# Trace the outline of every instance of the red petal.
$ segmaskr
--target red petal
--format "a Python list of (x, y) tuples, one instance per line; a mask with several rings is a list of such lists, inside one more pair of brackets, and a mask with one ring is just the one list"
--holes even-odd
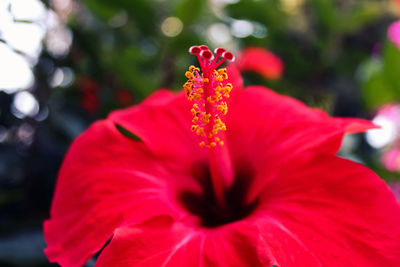
[(244, 223), (234, 224), (222, 228), (214, 229), (191, 228), (180, 223), (174, 223), (163, 216), (145, 223), (139, 227), (125, 227), (118, 230), (109, 245), (105, 249), (98, 259), (96, 266), (101, 267), (113, 266), (118, 267), (142, 266), (183, 267), (189, 266), (194, 267), (212, 267), (216, 266), (225, 267), (270, 266), (271, 264), (265, 256), (266, 252), (257, 250), (258, 233), (254, 227), (249, 226)]
[[(272, 91), (260, 86), (250, 86), (235, 96), (232, 102), (227, 121), (227, 132), (231, 154), (236, 166), (247, 164), (249, 169), (261, 170), (266, 168), (271, 172), (285, 167), (289, 160), (306, 151), (314, 151), (324, 154), (336, 154), (341, 145), (344, 134), (348, 132), (357, 132), (376, 127), (370, 122), (359, 119), (350, 119), (332, 118), (321, 110), (309, 108), (299, 101), (289, 97), (277, 94)], [(265, 183), (264, 179), (254, 181), (254, 190), (261, 190)], [(248, 195), (250, 201), (256, 196), (257, 192), (253, 192)]]
[(228, 80), (223, 82), (230, 83), (233, 85), (233, 90), (242, 90), (243, 88), (243, 80), (240, 71), (235, 64), (231, 64), (227, 66), (227, 68)]
[[(116, 111), (110, 114), (109, 119), (115, 123), (120, 125), (141, 138), (148, 147), (155, 153), (171, 160), (171, 162), (177, 162), (190, 166), (192, 161), (206, 160), (206, 150), (199, 147), (200, 138), (191, 132), (192, 116), (190, 112), (193, 104), (187, 100), (183, 93), (176, 94), (164, 89), (162, 89), (153, 94), (141, 104), (122, 110)], [(238, 69), (234, 65), (227, 66), (228, 79), (223, 83), (231, 83), (234, 89), (232, 95), (242, 90), (243, 82)]]
[(301, 102), (287, 96), (280, 95), (262, 86), (252, 86), (247, 88), (234, 98), (228, 115), (228, 134), (231, 140), (231, 144), (234, 150), (233, 155), (240, 155), (244, 148), (249, 153), (264, 155), (269, 152), (275, 156), (283, 156), (288, 153), (293, 154), (303, 151), (314, 150), (322, 153), (335, 154), (339, 150), (342, 140), (344, 134), (365, 131), (372, 128), (377, 128), (371, 122), (360, 119), (344, 118), (333, 118), (321, 110), (310, 108), (306, 106)]
[(126, 109), (113, 112), (109, 115), (109, 119), (115, 123), (121, 125), (128, 130), (141, 138), (146, 145), (157, 155), (162, 156), (166, 159), (180, 164), (184, 163), (189, 166), (193, 160), (198, 160), (205, 157), (205, 150), (199, 147), (200, 141), (196, 135), (191, 132), (191, 125), (192, 115), (190, 111), (192, 104), (185, 97), (183, 93), (175, 94), (163, 90), (153, 94), (152, 96), (141, 104)]
[(240, 55), (237, 63), (238, 67), (241, 71), (253, 71), (269, 79), (276, 79), (281, 77), (284, 69), (284, 65), (281, 59), (277, 56), (267, 50), (263, 48), (254, 47), (250, 47), (243, 50)]
[(130, 139), (122, 135), (110, 121), (102, 121), (94, 124), (74, 142), (66, 157), (60, 172), (51, 211), (51, 219), (45, 222), (44, 233), (48, 247), (45, 252), (49, 259), (57, 262), (63, 266), (81, 266), (96, 252), (101, 249), (117, 227), (128, 223), (132, 224), (139, 223), (149, 218), (162, 214), (169, 214), (176, 215), (176, 211), (171, 203), (170, 194), (174, 193), (173, 189), (180, 190), (175, 179), (179, 180), (179, 185), (185, 187), (191, 187), (189, 179), (178, 170), (174, 171), (166, 170), (166, 165), (147, 151), (141, 143)]
[(280, 266), (341, 266), (344, 262), (346, 266), (400, 266), (400, 208), (393, 195), (385, 183), (371, 171), (362, 165), (334, 156), (317, 154), (317, 155), (305, 155), (296, 162), (281, 170), (275, 179), (270, 180), (261, 197), (262, 206), (259, 215), (254, 217), (254, 221), (260, 229), (260, 237), (265, 245), (269, 247)]
[(370, 129), (375, 129), (380, 127), (372, 123), (372, 122), (360, 119), (352, 118), (336, 118), (336, 119), (342, 126), (345, 130), (345, 134), (350, 134), (364, 132)]

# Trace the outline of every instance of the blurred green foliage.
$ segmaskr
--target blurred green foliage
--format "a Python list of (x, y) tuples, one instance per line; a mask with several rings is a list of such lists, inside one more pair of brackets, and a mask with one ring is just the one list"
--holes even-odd
[[(272, 50), (284, 60), (286, 69), (284, 77), (278, 81), (264, 81), (253, 75), (246, 76), (248, 83), (261, 82), (279, 91), (295, 96), (313, 105), (321, 106), (340, 115), (345, 115), (336, 106), (340, 100), (359, 106), (359, 110), (354, 110), (347, 115), (362, 115), (366, 107), (377, 106), (370, 101), (381, 103), (396, 96), (392, 94), (378, 101), (379, 97), (367, 97), (374, 94), (374, 84), (382, 84), (387, 82), (375, 75), (367, 86), (363, 79), (365, 95), (366, 105), (362, 102), (359, 83), (355, 75), (361, 63), (370, 60), (372, 50), (375, 44), (384, 41), (386, 29), (390, 22), (396, 19), (391, 1), (352, 1), (312, 0), (308, 1), (270, 0), (212, 1), (177, 0), (171, 1), (154, 0), (150, 1), (100, 0), (85, 0), (83, 7), (87, 8), (71, 16), (68, 25), (73, 30), (75, 41), (70, 58), (78, 74), (88, 75), (98, 81), (101, 85), (110, 87), (109, 78), (114, 80), (112, 87), (118, 86), (130, 89), (138, 102), (157, 88), (168, 87), (176, 90), (180, 89), (184, 79), (184, 69), (194, 61), (185, 51), (193, 44), (207, 44), (213, 47), (221, 45), (210, 37), (210, 27), (216, 23), (223, 24), (229, 30), (236, 20), (245, 20), (253, 24), (256, 29), (266, 31), (264, 35), (251, 34), (243, 39), (231, 35), (226, 45), (237, 50), (249, 46), (260, 46)], [(161, 30), (164, 20), (172, 16), (178, 18), (184, 28), (176, 36), (168, 37)], [(395, 73), (399, 68), (392, 64), (391, 71)], [(384, 58), (392, 56), (386, 56), (390, 49), (385, 49)], [(112, 109), (116, 105), (101, 105)], [(100, 113), (104, 116), (109, 110)]]

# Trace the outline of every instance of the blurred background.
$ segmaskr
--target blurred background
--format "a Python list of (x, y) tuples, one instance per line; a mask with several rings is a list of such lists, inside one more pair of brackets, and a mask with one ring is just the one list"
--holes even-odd
[(191, 45), (206, 44), (213, 48), (221, 46), (238, 53), (243, 49), (254, 46), (266, 49), (280, 58), (284, 65), (283, 74), (274, 77), (248, 72), (244, 74), (245, 84), (263, 84), (281, 93), (290, 95), (312, 106), (321, 108), (336, 116), (351, 116), (372, 119), (383, 128), (366, 134), (346, 137), (340, 155), (364, 163), (386, 180), (396, 194), (400, 195), (400, 22), (400, 1), (390, 0), (136, 0), (0, 0), (0, 266), (56, 266), (48, 263), (42, 251), (45, 245), (42, 235), (42, 222), (47, 218), (57, 174), (64, 155), (73, 139), (95, 120), (105, 117), (111, 110), (137, 103), (158, 88), (165, 87), (180, 91), (185, 80), (184, 72), (195, 59), (186, 52)]

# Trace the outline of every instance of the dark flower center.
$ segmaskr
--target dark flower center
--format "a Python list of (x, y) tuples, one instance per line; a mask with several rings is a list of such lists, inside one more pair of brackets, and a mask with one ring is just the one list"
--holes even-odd
[(202, 194), (198, 194), (188, 191), (183, 191), (178, 195), (178, 199), (185, 209), (194, 215), (198, 216), (201, 220), (201, 225), (205, 227), (216, 227), (243, 219), (251, 213), (256, 207), (258, 203), (257, 199), (251, 203), (247, 204), (245, 202), (245, 198), (251, 182), (252, 180), (253, 174), (250, 168), (235, 168), (235, 172), (234, 181), (231, 187), (224, 191), (224, 196), (227, 204), (223, 209), (218, 206), (213, 190), (210, 170), (208, 164), (197, 164), (193, 171), (193, 174), (196, 180), (201, 184), (202, 190)]

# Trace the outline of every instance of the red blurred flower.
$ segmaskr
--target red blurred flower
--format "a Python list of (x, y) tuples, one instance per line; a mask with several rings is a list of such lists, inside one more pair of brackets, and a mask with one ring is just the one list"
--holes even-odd
[(265, 49), (257, 47), (252, 47), (242, 50), (238, 60), (237, 65), (240, 71), (253, 71), (258, 73), (268, 79), (277, 79), (281, 77), (284, 69), (284, 65), (282, 61), (279, 57)]
[(80, 102), (83, 109), (90, 113), (94, 113), (98, 111), (100, 107), (100, 102), (98, 98), (99, 91), (100, 87), (98, 83), (94, 80), (88, 77), (83, 77), (80, 84), (80, 88), (82, 92), (81, 98), (81, 102)]
[(395, 0), (397, 6), (398, 12), (399, 16), (400, 14), (400, 0)]
[[(203, 73), (203, 78), (193, 66), (186, 75), (190, 79), (185, 85), (185, 91), (177, 94), (164, 90), (155, 93), (140, 105), (111, 113), (107, 119), (95, 123), (73, 143), (61, 168), (49, 220), (45, 222), (44, 233), (48, 247), (45, 251), (48, 258), (65, 266), (81, 266), (111, 239), (98, 258), (96, 266), (340, 266), (400, 266), (400, 208), (389, 188), (372, 171), (361, 165), (335, 156), (346, 133), (361, 132), (373, 127), (371, 123), (358, 119), (331, 118), (321, 110), (312, 109), (289, 97), (280, 95), (260, 86), (251, 86), (244, 89), (236, 67), (213, 72), (217, 62), (210, 63), (213, 54), (203, 45), (190, 50), (199, 57)], [(219, 49), (216, 58), (232, 59), (232, 54)], [(232, 85), (233, 89), (229, 101), (224, 97)], [(127, 131), (139, 137), (140, 141), (127, 136)], [(230, 111), (226, 114), (224, 107), (228, 101)]]
[(116, 97), (117, 101), (120, 106), (127, 106), (132, 105), (134, 101), (134, 97), (131, 91), (127, 89), (118, 89), (116, 92)]

